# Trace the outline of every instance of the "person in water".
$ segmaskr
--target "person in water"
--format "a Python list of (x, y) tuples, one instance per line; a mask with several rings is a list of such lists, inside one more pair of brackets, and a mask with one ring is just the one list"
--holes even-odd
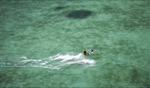
[(85, 49), (84, 50), (83, 55), (84, 53), (84, 58), (86, 58), (87, 53)]
[(89, 55), (93, 54), (94, 50), (91, 50), (88, 54), (84, 48), (84, 53), (83, 51), (85, 59), (87, 55)]

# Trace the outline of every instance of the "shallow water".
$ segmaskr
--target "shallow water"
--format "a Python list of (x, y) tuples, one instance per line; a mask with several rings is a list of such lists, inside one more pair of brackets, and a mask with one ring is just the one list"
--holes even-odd
[[(150, 42), (150, 32), (149, 1), (126, 1), (88, 0), (89, 1), (78, 0), (74, 1), (70, 0), (41, 1), (29, 0), (25, 1), (21, 0), (19, 1), (15, 1), (1, 0), (0, 3), (0, 62), (0, 87), (81, 87), (124, 88), (128, 87), (135, 88), (149, 88), (150, 72), (150, 54), (149, 56), (150, 48), (149, 49)], [(83, 53), (84, 48), (88, 52), (92, 49), (94, 49), (94, 53), (91, 55), (84, 58)]]

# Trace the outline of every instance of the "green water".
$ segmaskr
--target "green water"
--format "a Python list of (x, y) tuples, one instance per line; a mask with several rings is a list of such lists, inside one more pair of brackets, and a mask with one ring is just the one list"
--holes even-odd
[[(112, 88), (150, 88), (150, 65), (149, 67), (150, 61), (150, 46), (150, 15), (150, 1), (146, 0), (128, 0), (124, 1), (118, 0), (50, 0), (36, 0), (1, 0), (0, 3), (0, 64), (0, 87), (44, 87), (48, 88), (59, 87), (79, 87)], [(77, 63), (64, 66), (58, 69), (53, 69), (50, 67), (44, 68), (52, 64), (57, 66), (60, 61), (50, 62), (50, 60), (54, 58), (54, 56), (60, 54), (68, 57), (66, 58), (71, 58), (71, 55), (75, 57), (82, 53), (85, 48), (88, 52), (93, 48), (95, 52), (91, 56), (87, 56), (86, 60), (93, 60), (96, 62), (91, 66), (85, 63)], [(84, 18), (73, 18), (66, 16), (70, 13), (79, 10), (91, 11), (90, 15)], [(28, 63), (21, 63), (22, 57), (26, 58), (31, 61)], [(45, 61), (50, 63), (45, 65), (40, 65)], [(78, 61), (84, 60), (81, 55)], [(33, 64), (32, 60), (37, 60)], [(49, 57), (53, 57), (53, 58), (45, 59)], [(39, 63), (38, 60), (43, 60)], [(63, 60), (67, 60), (64, 57)], [(61, 65), (65, 65), (62, 62)], [(66, 56), (69, 54), (70, 56)]]

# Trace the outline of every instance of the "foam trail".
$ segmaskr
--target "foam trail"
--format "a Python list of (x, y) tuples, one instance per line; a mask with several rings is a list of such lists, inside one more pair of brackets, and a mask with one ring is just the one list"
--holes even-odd
[[(80, 53), (76, 55), (68, 53), (69, 54), (63, 54), (65, 55), (61, 54), (59, 54), (52, 56), (47, 57), (49, 58), (37, 59), (39, 60), (34, 59), (30, 59), (24, 56), (19, 59), (17, 63), (17, 66), (15, 62), (15, 65), (12, 65), (13, 68), (13, 66), (16, 67), (39, 67), (43, 68), (56, 69), (60, 69), (60, 68), (68, 66), (74, 64), (82, 64), (90, 66), (93, 66), (95, 64), (95, 60), (89, 59), (84, 59), (82, 54)], [(8, 63), (4, 63), (6, 64), (2, 67), (8, 67), (6, 66), (4, 66)], [(12, 66), (10, 65), (8, 66), (10, 67)]]

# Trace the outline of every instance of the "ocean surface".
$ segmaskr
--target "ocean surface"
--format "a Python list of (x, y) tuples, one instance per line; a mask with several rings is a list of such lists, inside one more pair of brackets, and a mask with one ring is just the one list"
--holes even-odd
[[(63, 87), (65, 88), (72, 87), (79, 88), (83, 87), (88, 88), (88, 87), (95, 88), (150, 88), (150, 0), (0, 0), (0, 88), (21, 88), (35, 87), (42, 88), (59, 88)], [(85, 57), (84, 59), (83, 51), (85, 48), (88, 53), (92, 49), (94, 50), (94, 54)]]

